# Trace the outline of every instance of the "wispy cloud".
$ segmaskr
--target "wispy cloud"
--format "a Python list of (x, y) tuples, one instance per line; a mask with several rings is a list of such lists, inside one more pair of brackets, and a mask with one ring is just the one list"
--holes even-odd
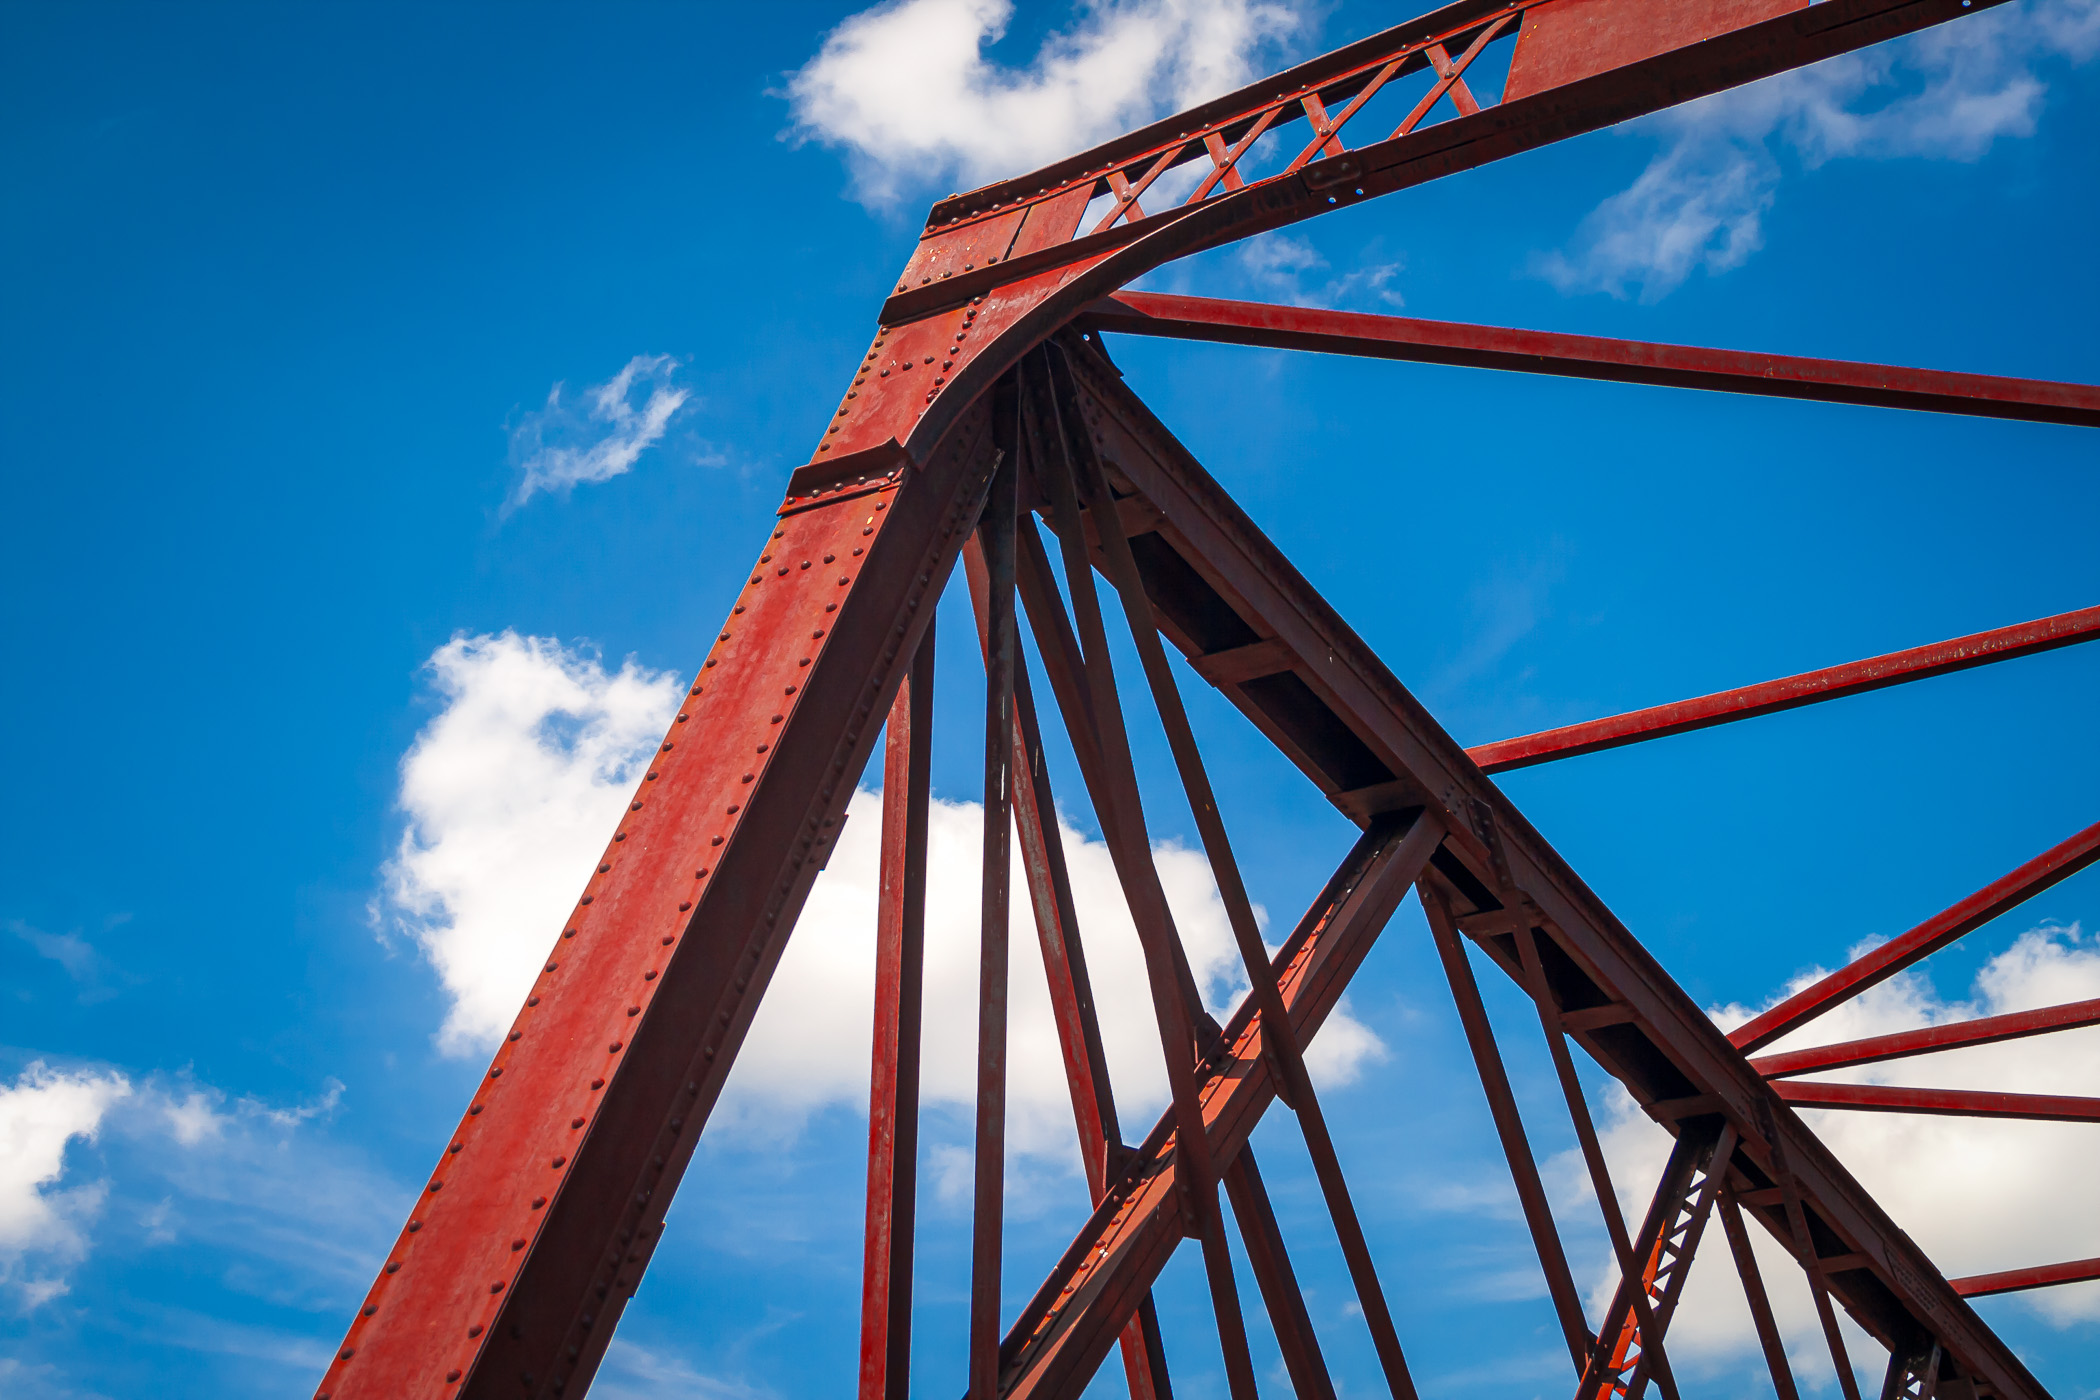
[[(371, 1242), (384, 1237), (379, 1225), (397, 1209), (396, 1190), (345, 1158), (341, 1145), (319, 1149), (301, 1135), (303, 1125), (332, 1111), (344, 1090), (332, 1080), (311, 1104), (282, 1106), (228, 1094), (179, 1074), (138, 1076), (107, 1065), (64, 1067), (36, 1059), (0, 1086), (0, 1297), (27, 1311), (66, 1294), (73, 1272), (103, 1241), (129, 1251), (205, 1243), (225, 1252), (220, 1271), (225, 1285), (277, 1301), (342, 1301), (367, 1275)], [(328, 1210), (315, 1214), (315, 1200), (327, 1200)]]
[[(59, 965), (79, 989), (79, 999), (84, 1003), (101, 1001), (117, 995), (121, 984), (132, 981), (77, 930), (55, 935), (15, 918), (7, 927), (40, 956)], [(125, 921), (129, 916), (119, 916), (109, 921), (112, 927)]]
[[(440, 1044), (462, 1054), (486, 1048), (505, 1030), (651, 750), (670, 721), (680, 689), (673, 679), (629, 662), (618, 671), (551, 640), (505, 635), (457, 638), (432, 657), (431, 672), (444, 703), (403, 762), (400, 802), (410, 824), (386, 876), (391, 910), (429, 955), (452, 1002)], [(864, 790), (851, 799), (847, 826), (798, 923), (709, 1130), (751, 1137), (793, 1135), (811, 1114), (830, 1107), (866, 1109), (880, 826), (880, 799)], [(982, 809), (975, 803), (935, 800), (932, 811), (925, 965), (926, 1029), (922, 1094), (927, 1104), (967, 1108), (974, 1100), (974, 1053)], [(1106, 847), (1067, 825), (1062, 829), (1112, 1074), (1133, 1119), (1162, 1108), (1167, 1093), (1139, 946)], [(1056, 1174), (1074, 1164), (1069, 1102), (1048, 997), (1024, 900), (1015, 900), (1009, 1142)], [(1201, 854), (1164, 842), (1154, 854), (1198, 979), (1214, 1009), (1225, 1012), (1245, 989), (1222, 904)], [(1344, 1011), (1331, 1018), (1308, 1056), (1324, 1083), (1342, 1084), (1386, 1052), (1379, 1037)]]
[(1011, 67), (987, 59), (984, 49), (1002, 39), (1013, 16), (1013, 0), (891, 0), (854, 15), (827, 34), (817, 54), (787, 84), (795, 139), (816, 141), (846, 152), (862, 202), (885, 206), (931, 182), (954, 180), (966, 187), (1017, 174), (1244, 83), (1302, 23), (1297, 6), (1280, 0), (1096, 0), (1079, 6), (1068, 25), (1047, 35), (1026, 67)]
[(527, 413), (511, 431), (510, 456), (519, 478), (506, 509), (514, 509), (541, 492), (565, 493), (580, 484), (602, 482), (630, 471), (643, 452), (661, 440), (672, 418), (689, 402), (690, 391), (671, 382), (679, 363), (670, 355), (636, 356), (610, 380), (568, 397), (566, 382), (555, 383), (541, 409)]
[(1628, 129), (1660, 135), (1664, 145), (1630, 187), (1604, 201), (1579, 226), (1570, 247), (1539, 256), (1532, 269), (1566, 293), (1599, 292), (1652, 304), (1698, 273), (1719, 274), (1739, 266), (1764, 246), (1764, 219), (1778, 195), (1783, 153), (1810, 169), (1842, 157), (1978, 160), (2000, 139), (2032, 135), (2047, 92), (2040, 68), (2051, 59), (2083, 62), (2100, 50), (2100, 0), (2028, 0), (1925, 31), (1906, 40), (1819, 63), (1656, 115)]
[(1382, 310), (1397, 310), (1406, 304), (1394, 282), (1405, 267), (1401, 259), (1379, 260), (1375, 245), (1356, 266), (1346, 273), (1336, 273), (1327, 259), (1308, 238), (1273, 231), (1242, 242), (1234, 255), (1238, 270), (1245, 279), (1266, 296), (1293, 304), (1348, 309), (1367, 307)]

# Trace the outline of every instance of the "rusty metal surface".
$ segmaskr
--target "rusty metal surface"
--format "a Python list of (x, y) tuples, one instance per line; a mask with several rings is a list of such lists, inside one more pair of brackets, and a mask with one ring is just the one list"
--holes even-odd
[[(1141, 935), (1174, 1106), (1133, 1153), (1118, 1153), (1075, 958), (1060, 1021), (1097, 1207), (1087, 1227), (996, 1349), (996, 1164), (980, 1159), (975, 1394), (1072, 1397), (1122, 1336), (1134, 1394), (1168, 1394), (1145, 1301), (1151, 1281), (1184, 1238), (1199, 1237), (1236, 1397), (1253, 1391), (1216, 1194), (1251, 1129), (1294, 1076), (1277, 1072), (1330, 1013), (1398, 901), (1418, 881), (1455, 930), (1526, 988), (1562, 1055), (1570, 1038), (1675, 1133), (1719, 1122), (1736, 1141), (1719, 1170), (1724, 1223), (1745, 1210), (1792, 1249), (1814, 1288), (1893, 1351), (1892, 1375), (1950, 1375), (2007, 1400), (2047, 1393), (1786, 1105), (1832, 1087), (1768, 1082), (1743, 1054), (1824, 1004), (1797, 1006), (1731, 1043), (1083, 341), (1059, 332), (1101, 298), (1169, 260), (1986, 8), (1996, 0), (1676, 0), (1466, 0), (1071, 160), (937, 205), (873, 337), (648, 771), (318, 1389), (323, 1397), (575, 1396), (586, 1389), (659, 1237), (669, 1203), (947, 581), (994, 484), (1038, 463), (1010, 554), (988, 560), (987, 641), (995, 677), (986, 770), (1002, 802), (1039, 752), (1018, 662), (1003, 664), (1017, 586)], [(1167, 639), (1366, 833), (1268, 970), (1274, 984), (1217, 1029), (1197, 1002), (1153, 865), (1093, 587), (1097, 564), (1145, 603)], [(1076, 944), (1038, 797), (1022, 800), (1023, 856), (1046, 950)], [(1419, 69), (1435, 73), (1429, 95), (1391, 133), (1354, 146), (1380, 87)], [(1879, 964), (1846, 970), (1845, 993), (1962, 931), (2007, 891), (1985, 891)], [(1258, 136), (1302, 121), (1306, 140), (1284, 173), (1256, 180), (1238, 164)], [(1517, 56), (1504, 100), (1486, 103), (1464, 80), (1471, 58), (1514, 35)], [(2091, 831), (2009, 879), (2029, 890), (2093, 857)], [(1145, 207), (1161, 173), (1195, 160), (1210, 170), (1187, 204)], [(879, 1383), (863, 1372), (864, 1395), (897, 1393), (907, 1364), (886, 1312)], [(1638, 1352), (1660, 1363), (1667, 1315), (1634, 1288)], [(1074, 633), (1029, 510), (1055, 529), (1078, 624)], [(986, 1041), (980, 1141), (997, 1136), (996, 1043)], [(1265, 1289), (1289, 1311), (1282, 1255), (1263, 1230)], [(889, 1160), (894, 1228), (899, 1123), (870, 1145)], [(1306, 1384), (1318, 1387), (1308, 1336), (1294, 1342)], [(1578, 1372), (1603, 1339), (1568, 1337)], [(1083, 231), (1085, 206), (1105, 195), (1114, 209)], [(987, 939), (1005, 917), (1003, 898), (985, 907)], [(889, 1102), (906, 1113), (900, 1064)], [(895, 1308), (894, 1271), (877, 1291)]]
[(2100, 387), (1765, 353), (1660, 344), (1304, 307), (1123, 290), (1092, 304), (1079, 323), (1100, 331), (1561, 376), (2092, 427), (2100, 425)]

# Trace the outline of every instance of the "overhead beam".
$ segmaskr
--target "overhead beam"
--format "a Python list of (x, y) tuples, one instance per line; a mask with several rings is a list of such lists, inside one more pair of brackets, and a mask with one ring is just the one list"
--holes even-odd
[(1980, 1297), (2047, 1286), (2100, 1279), (2100, 1257), (1963, 1277), (1950, 1281), (1956, 1292), (1964, 1297)]
[(1946, 1024), (1754, 1058), (1750, 1064), (1768, 1079), (1845, 1068), (1940, 1051), (1991, 1044), (2051, 1032), (2100, 1024), (2100, 998), (2079, 1002)]
[(2100, 605), (1721, 692), (1477, 746), (1466, 751), (1484, 771), (1493, 774), (1743, 720), (2100, 639)]
[(1772, 1086), (1781, 1098), (1796, 1107), (1857, 1110), (1947, 1116), (1997, 1118), (2067, 1122), (2100, 1122), (2100, 1098), (2056, 1095), (1780, 1080)]
[(2093, 427), (2100, 426), (2100, 386), (1921, 369), (1748, 351), (1695, 347), (1314, 308), (1124, 290), (1092, 304), (1084, 315), (1093, 328), (1120, 333), (1611, 381)]
[(2081, 870), (2100, 857), (2100, 823), (2095, 823), (1987, 886), (1903, 934), (1879, 946), (1762, 1013), (1729, 1034), (1731, 1042), (1746, 1053), (1759, 1049), (1903, 970)]

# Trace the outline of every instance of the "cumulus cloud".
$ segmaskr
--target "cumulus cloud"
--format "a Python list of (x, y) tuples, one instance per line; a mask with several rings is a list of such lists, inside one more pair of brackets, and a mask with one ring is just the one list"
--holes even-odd
[(1002, 39), (1013, 16), (1013, 0), (891, 0), (852, 16), (826, 36), (818, 53), (787, 84), (795, 137), (842, 149), (849, 157), (860, 199), (871, 204), (890, 204), (911, 189), (952, 177), (966, 188), (1024, 172), (1148, 121), (1226, 92), (1254, 77), (1277, 47), (1301, 22), (1295, 6), (1280, 0), (1092, 0), (1082, 5), (1067, 27), (1047, 34), (1030, 63), (1020, 69), (990, 61), (983, 50)]
[[(433, 657), (430, 669), (445, 704), (404, 759), (401, 804), (411, 822), (387, 876), (391, 904), (431, 958), (453, 1003), (440, 1043), (462, 1053), (490, 1047), (506, 1027), (649, 753), (675, 713), (678, 684), (629, 661), (618, 673), (551, 640), (506, 635), (456, 638)], [(747, 1040), (715, 1120), (716, 1129), (750, 1135), (793, 1133), (810, 1114), (829, 1107), (866, 1110), (880, 824), (880, 798), (863, 790), (853, 795), (843, 836), (815, 886)], [(927, 921), (924, 1103), (965, 1108), (973, 1102), (981, 806), (938, 799), (932, 804)], [(1165, 1105), (1164, 1073), (1137, 939), (1105, 846), (1068, 825), (1061, 826), (1112, 1074), (1133, 1134)], [(1017, 893), (1013, 921), (1009, 1138), (1017, 1155), (1043, 1157), (1049, 1170), (1076, 1164), (1068, 1098), (1029, 907)], [(1164, 842), (1154, 855), (1205, 998), (1222, 1017), (1245, 990), (1222, 905), (1201, 854)], [(1381, 1041), (1345, 1012), (1331, 1018), (1309, 1055), (1322, 1081), (1339, 1085), (1385, 1052)], [(1012, 888), (1026, 890), (1017, 860)]]
[(38, 1060), (24, 1069), (13, 1084), (0, 1088), (0, 1287), (17, 1295), (20, 1304), (31, 1308), (65, 1292), (62, 1269), (85, 1252), (84, 1229), (102, 1207), (106, 1189), (99, 1183), (59, 1184), (65, 1173), (68, 1145), (78, 1140), (93, 1142), (111, 1105), (131, 1094), (132, 1086), (124, 1076), (99, 1071), (75, 1072), (57, 1070)]
[(426, 669), (443, 708), (422, 730), (402, 762), (398, 801), (408, 823), (384, 875), (384, 919), (406, 931), (429, 957), (452, 1004), (437, 1039), (446, 1053), (471, 1054), (493, 1043), (514, 1016), (544, 955), (648, 757), (671, 722), (681, 690), (676, 677), (628, 662), (610, 672), (598, 658), (553, 640), (506, 633), (456, 636), (432, 655)]
[[(2100, 1197), (2092, 1189), (2093, 1139), (2091, 1126), (1810, 1109), (1803, 1118), (1945, 1274), (1951, 1277), (2100, 1254)], [(1774, 1044), (1772, 1051), (1824, 1044), (2100, 996), (2100, 947), (2078, 930), (2049, 926), (2030, 931), (1982, 966), (1966, 999), (1945, 999), (1916, 971), (1893, 979)], [(1871, 1065), (1814, 1079), (2089, 1096), (2100, 1081), (2100, 1027)], [(1703, 1243), (1670, 1335), (1672, 1359), (1710, 1377), (1741, 1363), (1756, 1364), (1758, 1342), (1717, 1221)], [(1801, 1270), (1759, 1227), (1751, 1226), (1760, 1264), (1801, 1379), (1829, 1382), (1831, 1369)], [(1668, 1154), (1670, 1139), (1614, 1089), (1604, 1143), (1627, 1215), (1637, 1221)], [(2100, 1284), (2079, 1284), (2012, 1295), (2008, 1301), (2059, 1327), (2100, 1320)], [(1880, 1349), (1850, 1330), (1853, 1359), (1878, 1375)], [(1710, 1013), (1724, 1027), (1740, 1024), (1761, 1008), (1730, 1005)], [(1614, 1278), (1600, 1260), (1591, 1311), (1601, 1312)], [(1825, 975), (1816, 968), (1793, 980), (1783, 998)]]
[[(689, 400), (689, 390), (671, 384), (679, 362), (670, 355), (636, 356), (610, 380), (586, 389), (579, 397), (567, 397), (567, 384), (557, 381), (540, 410), (527, 413), (511, 431), (510, 460), (520, 476), (508, 507), (519, 507), (539, 492), (565, 493), (580, 484), (601, 482), (628, 472), (644, 452), (662, 438), (671, 420)], [(636, 397), (647, 394), (637, 406)]]
[(1577, 229), (1571, 248), (1541, 256), (1533, 269), (1565, 292), (1598, 292), (1652, 304), (1698, 272), (1720, 274), (1740, 265), (1764, 245), (1763, 221), (1780, 185), (1782, 150), (1810, 169), (1839, 158), (1916, 157), (1965, 161), (1979, 160), (1999, 139), (2032, 135), (2047, 91), (2039, 67), (2048, 60), (2084, 61), (2100, 50), (2100, 0), (2027, 0), (1925, 31), (1905, 40), (1829, 60), (1658, 114), (1631, 128), (1661, 135), (1664, 146), (1630, 187), (1600, 204)]

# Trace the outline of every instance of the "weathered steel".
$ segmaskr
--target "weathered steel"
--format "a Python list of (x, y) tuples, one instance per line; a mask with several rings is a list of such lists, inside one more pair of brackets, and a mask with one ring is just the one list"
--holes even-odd
[(1755, 1051), (1876, 985), (2048, 889), (2100, 859), (2100, 823), (2095, 823), (1907, 932), (1872, 949), (1844, 967), (1780, 1002), (1730, 1033), (1729, 1040), (1745, 1052)]
[[(1015, 671), (1019, 647), (1014, 603), (1018, 464), (1009, 457), (995, 476), (977, 532), (987, 573), (987, 620), (984, 646), (987, 672), (984, 760), (976, 1100), (968, 1391), (973, 1400), (997, 1400), (1003, 1243), (1012, 799), (1013, 789)], [(994, 410), (1009, 424), (1015, 411), (1010, 402)]]
[(1754, 1057), (1750, 1063), (1764, 1076), (1774, 1078), (1851, 1067), (1948, 1050), (1996, 1043), (2051, 1032), (2100, 1024), (2100, 997), (2092, 1000), (1927, 1027), (1801, 1050)]
[(2100, 607), (2089, 608), (1754, 685), (1479, 746), (1467, 750), (1485, 772), (1497, 773), (1779, 712), (2093, 640), (2100, 639)]
[(2100, 1257), (1969, 1276), (1951, 1280), (1952, 1287), (1964, 1297), (1986, 1296), (2047, 1286), (2100, 1279)]
[(886, 729), (882, 838), (876, 936), (875, 991), (859, 1389), (860, 1400), (908, 1400), (917, 1162), (934, 646), (930, 627), (891, 706)]
[[(1059, 423), (1042, 346), (1099, 299), (1170, 260), (1986, 8), (1996, 0), (1466, 0), (1040, 172), (937, 205), (830, 424), (789, 490), (746, 586), (319, 1387), (330, 1398), (573, 1396), (588, 1387), (817, 872), (836, 841), (848, 799), (997, 470), (1031, 441), (1091, 442), (1116, 506), (1152, 516), (1127, 536), (1159, 630), (1368, 834), (1273, 967), (1286, 1013), (1265, 1036), (1252, 999), (1220, 1035), (1197, 1001), (1152, 862), (1091, 578), (1094, 555), (1072, 494), (1051, 503), (1082, 636), (1036, 622), (1045, 665), (1141, 936), (1174, 1108), (1106, 1185), (1088, 1230), (1000, 1347), (993, 1382), (978, 1343), (977, 1394), (1074, 1396), (1142, 1306), (1152, 1277), (1185, 1234), (1201, 1237), (1235, 1395), (1253, 1391), (1216, 1195), (1218, 1178), (1277, 1089), (1271, 1064), (1317, 1029), (1405, 889), (1421, 878), (1496, 963), (1517, 976), (1525, 938), (1568, 1034), (1674, 1132), (1691, 1116), (1721, 1117), (1742, 1138), (1730, 1165), (1751, 1192), (1783, 1185), (1786, 1210), (1752, 1206), (1760, 1222), (1797, 1242), (1833, 1338), (1818, 1240), (1847, 1251), (1827, 1290), (1898, 1357), (1927, 1356), (1923, 1388), (1955, 1374), (2004, 1400), (2041, 1400), (2040, 1385), (1457, 746), (1078, 339), (1064, 338), (1080, 422)], [(1016, 567), (1032, 620), (1056, 599), (1032, 525), (1022, 527)], [(1379, 99), (1417, 71), (1435, 78), (1393, 135), (1349, 149), (1343, 135), (1387, 130)], [(1467, 63), (1514, 33), (1509, 79), (1498, 101), (1467, 85)], [(1261, 136), (1313, 126), (1295, 169), (1255, 179)], [(1141, 206), (1166, 172), (1193, 161), (1205, 175), (1186, 204)], [(1045, 421), (1020, 427), (1003, 407), (1027, 383)], [(1081, 233), (1089, 201), (1124, 195), (1115, 218)], [(987, 739), (990, 767), (1014, 762), (1015, 735)], [(985, 1170), (979, 1220), (996, 1211)]]
[(1090, 305), (1079, 324), (1101, 331), (1415, 362), (2091, 427), (2100, 426), (2100, 386), (1918, 369), (1776, 354), (1670, 345), (1304, 307), (1123, 290)]

